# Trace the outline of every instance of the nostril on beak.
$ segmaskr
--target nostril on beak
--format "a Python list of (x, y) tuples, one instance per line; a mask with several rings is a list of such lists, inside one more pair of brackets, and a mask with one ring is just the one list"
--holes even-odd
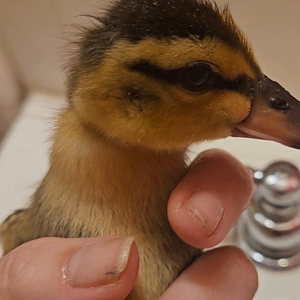
[(290, 107), (289, 103), (285, 100), (281, 98), (277, 97), (273, 97), (270, 99), (270, 103), (273, 108), (278, 111), (285, 112), (287, 112), (290, 108)]

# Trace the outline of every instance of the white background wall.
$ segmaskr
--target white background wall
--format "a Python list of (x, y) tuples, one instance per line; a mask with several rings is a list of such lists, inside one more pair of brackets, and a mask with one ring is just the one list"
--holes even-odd
[[(45, 89), (55, 91), (63, 91), (64, 78), (61, 66), (64, 60), (63, 47), (68, 34), (72, 29), (70, 25), (74, 23), (82, 23), (85, 19), (77, 16), (83, 13), (92, 13), (98, 11), (97, 7), (105, 0), (0, 0), (0, 43), (25, 85), (31, 89)], [(300, 97), (300, 91), (298, 87), (300, 63), (300, 0), (217, 0), (218, 3), (230, 3), (234, 17), (252, 42), (259, 61), (266, 73), (279, 81), (287, 88)]]

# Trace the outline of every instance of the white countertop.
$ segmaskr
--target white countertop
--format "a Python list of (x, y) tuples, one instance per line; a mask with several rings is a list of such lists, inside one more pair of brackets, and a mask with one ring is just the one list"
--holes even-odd
[[(53, 122), (53, 118), (59, 109), (65, 105), (64, 97), (55, 96), (43, 93), (34, 92), (29, 95), (26, 100), (21, 112), (11, 128), (0, 148), (0, 222), (15, 210), (21, 208), (29, 201), (30, 197), (47, 170), (48, 166), (47, 153), (49, 146), (48, 138), (51, 133), (51, 127)], [(228, 139), (192, 148), (192, 155), (209, 148), (221, 148), (228, 151), (237, 157), (244, 163), (255, 168), (260, 168), (264, 167), (275, 160), (287, 160), (300, 167), (300, 151), (295, 150), (270, 142), (258, 141), (243, 139)], [(300, 300), (300, 268), (292, 271), (278, 273), (259, 268), (260, 287), (255, 300)], [(230, 243), (230, 237), (226, 240)]]

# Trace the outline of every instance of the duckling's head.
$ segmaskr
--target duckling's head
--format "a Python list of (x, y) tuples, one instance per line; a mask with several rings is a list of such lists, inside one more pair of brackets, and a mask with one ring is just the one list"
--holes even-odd
[[(96, 22), (93, 27), (85, 30), (79, 43), (78, 51), (71, 66), (68, 83), (71, 106), (83, 123), (106, 136), (129, 146), (140, 146), (157, 150), (173, 150), (184, 149), (196, 142), (227, 137), (233, 135), (255, 135), (262, 130), (259, 137), (272, 138), (287, 144), (300, 139), (291, 121), (295, 116), (291, 118), (288, 114), (293, 106), (300, 106), (298, 102), (294, 99), (278, 85), (270, 80), (262, 73), (246, 40), (234, 22), (227, 8), (221, 10), (214, 4), (208, 1), (184, 0), (119, 0), (108, 8), (105, 15), (95, 18)], [(286, 129), (278, 135), (274, 121), (285, 125)], [(271, 121), (262, 128), (261, 124), (269, 117)]]

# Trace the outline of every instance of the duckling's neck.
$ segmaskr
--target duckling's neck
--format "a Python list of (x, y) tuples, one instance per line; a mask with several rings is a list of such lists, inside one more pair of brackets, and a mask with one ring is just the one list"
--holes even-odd
[[(58, 129), (54, 137), (54, 143), (51, 158), (51, 166), (48, 175), (50, 181), (56, 181), (52, 183), (61, 186), (61, 193), (67, 191), (72, 192), (74, 201), (79, 205), (85, 205), (85, 207), (93, 207), (93, 213), (99, 209), (108, 212), (106, 218), (124, 219), (125, 223), (129, 226), (130, 220), (138, 223), (139, 218), (143, 222), (156, 220), (160, 223), (165, 223), (166, 219), (167, 203), (171, 192), (186, 173), (185, 155), (184, 151), (170, 153), (149, 151), (138, 147), (127, 147), (95, 133), (83, 124), (72, 110), (67, 110), (62, 116), (58, 124)], [(80, 199), (75, 200), (78, 194)]]

